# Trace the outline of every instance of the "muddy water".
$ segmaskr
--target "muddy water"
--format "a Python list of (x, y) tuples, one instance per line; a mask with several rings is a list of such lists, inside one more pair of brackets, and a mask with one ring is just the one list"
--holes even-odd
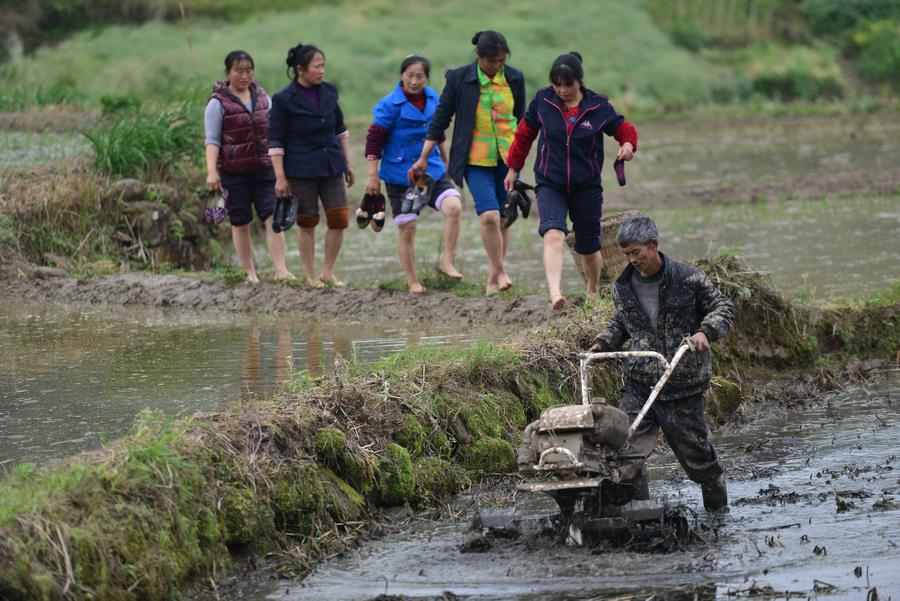
[[(768, 589), (771, 598), (795, 596), (835, 599), (865, 599), (869, 589), (876, 586), (881, 599), (900, 597), (900, 486), (897, 442), (900, 429), (900, 378), (895, 375), (875, 388), (832, 397), (815, 406), (798, 410), (768, 409), (738, 431), (713, 437), (729, 475), (730, 513), (712, 520), (702, 510), (698, 486), (685, 480), (670, 453), (654, 460), (651, 495), (683, 503), (698, 516), (695, 527), (705, 541), (667, 555), (606, 551), (595, 554), (588, 549), (560, 545), (549, 547), (534, 541), (501, 543), (488, 552), (463, 554), (457, 550), (467, 524), (466, 519), (436, 522), (416, 521), (341, 558), (326, 562), (303, 581), (269, 585), (248, 598), (292, 601), (365, 600), (384, 593), (431, 599), (447, 591), (468, 599), (563, 600), (593, 598), (644, 598), (652, 593), (690, 591), (702, 598), (750, 597)], [(535, 501), (532, 495), (520, 495), (514, 503), (534, 511)], [(845, 506), (839, 512), (835, 494)]]
[(64, 161), (87, 152), (89, 144), (82, 134), (69, 132), (64, 133), (3, 131), (0, 137), (0, 169), (11, 167), (34, 166), (45, 164), (49, 161)]
[(137, 413), (146, 407), (177, 415), (227, 408), (269, 395), (300, 369), (315, 377), (329, 371), (336, 355), (370, 361), (416, 344), (465, 345), (489, 334), (430, 325), (427, 331), (417, 326), (292, 319), (268, 319), (222, 315), (156, 312), (142, 308), (139, 313), (53, 306), (28, 306), (0, 300), (0, 458), (0, 467), (24, 461), (46, 461), (98, 446), (103, 439), (113, 440), (129, 430)]

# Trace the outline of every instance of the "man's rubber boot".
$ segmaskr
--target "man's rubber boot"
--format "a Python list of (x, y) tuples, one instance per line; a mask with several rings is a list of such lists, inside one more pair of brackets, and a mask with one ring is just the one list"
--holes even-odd
[(715, 479), (701, 484), (701, 489), (704, 507), (707, 512), (716, 512), (727, 508), (728, 503), (725, 477), (724, 473)]

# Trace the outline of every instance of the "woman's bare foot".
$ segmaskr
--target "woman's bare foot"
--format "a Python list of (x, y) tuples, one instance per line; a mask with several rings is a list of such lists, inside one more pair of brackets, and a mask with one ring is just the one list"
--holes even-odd
[(419, 282), (415, 282), (408, 285), (408, 290), (410, 294), (422, 294), (427, 290)]
[(500, 291), (504, 291), (512, 288), (513, 284), (510, 277), (504, 272), (497, 275), (498, 286)]
[(307, 277), (307, 282), (312, 288), (317, 289), (322, 289), (325, 287), (325, 283), (318, 278), (314, 277)]
[(330, 285), (336, 288), (341, 288), (345, 287), (345, 283), (337, 279), (335, 276), (331, 275), (322, 274), (320, 277), (321, 282), (325, 285)]
[(282, 282), (293, 281), (297, 279), (291, 272), (287, 271), (277, 272), (273, 275), (276, 282)]
[(564, 296), (558, 296), (551, 299), (551, 306), (553, 310), (560, 310), (564, 308), (566, 304), (567, 300)]
[(253, 285), (259, 284), (261, 282), (260, 281), (256, 273), (248, 273), (246, 277), (246, 283)]
[(493, 271), (489, 271), (487, 278), (486, 288), (485, 292), (486, 296), (496, 295), (499, 291), (499, 286), (497, 276)]
[(439, 273), (451, 279), (457, 280), (461, 280), (464, 276), (451, 264), (446, 265), (441, 265), (438, 269)]

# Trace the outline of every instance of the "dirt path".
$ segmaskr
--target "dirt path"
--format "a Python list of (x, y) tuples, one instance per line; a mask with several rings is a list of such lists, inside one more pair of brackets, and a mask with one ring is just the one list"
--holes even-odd
[[(0, 296), (42, 302), (78, 303), (199, 310), (215, 310), (272, 314), (296, 314), (363, 319), (370, 314), (375, 321), (397, 320), (407, 322), (450, 322), (471, 325), (485, 324), (530, 327), (561, 315), (552, 313), (545, 295), (524, 296), (511, 299), (475, 297), (465, 298), (442, 292), (430, 292), (421, 296), (380, 290), (346, 289), (317, 290), (264, 283), (254, 286), (242, 284), (230, 288), (221, 282), (173, 275), (132, 274), (77, 280), (64, 277), (50, 269), (37, 269), (33, 278), (0, 278)], [(577, 307), (582, 301), (573, 298), (570, 306)]]

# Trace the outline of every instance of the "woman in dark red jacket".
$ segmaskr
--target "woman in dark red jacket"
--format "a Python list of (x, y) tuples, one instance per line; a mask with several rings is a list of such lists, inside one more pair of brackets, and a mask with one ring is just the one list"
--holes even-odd
[(600, 242), (602, 203), (601, 169), (603, 160), (603, 134), (615, 137), (620, 145), (616, 160), (631, 160), (637, 147), (637, 130), (616, 112), (606, 97), (584, 87), (581, 57), (577, 52), (560, 55), (553, 63), (550, 73), (551, 86), (539, 90), (530, 104), (509, 151), (507, 162), (509, 170), (504, 182), (506, 190), (512, 190), (534, 140), (540, 132), (539, 153), (535, 163), (536, 192), (540, 218), (539, 234), (543, 237), (544, 249), (543, 255), (545, 271), (552, 307), (562, 309), (567, 303), (560, 290), (564, 242), (567, 232), (567, 215), (571, 218), (575, 235), (575, 250), (581, 257), (589, 294), (597, 294), (601, 263)]
[(212, 191), (221, 191), (232, 228), (232, 237), (236, 253), (246, 273), (247, 282), (256, 284), (259, 280), (253, 261), (250, 231), (254, 206), (258, 218), (265, 223), (267, 242), (273, 263), (276, 279), (295, 279), (286, 267), (284, 234), (272, 231), (272, 219), (275, 203), (275, 176), (267, 149), (267, 124), (270, 102), (266, 92), (253, 81), (254, 65), (252, 57), (244, 51), (237, 50), (228, 54), (225, 59), (226, 80), (215, 84), (205, 111), (207, 186)]

